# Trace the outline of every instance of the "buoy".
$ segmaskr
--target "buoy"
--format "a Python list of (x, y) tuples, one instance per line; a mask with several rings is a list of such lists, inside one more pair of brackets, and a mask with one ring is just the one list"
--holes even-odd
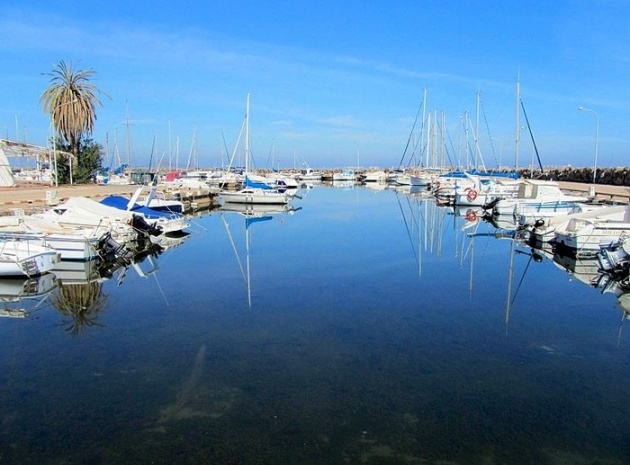
[(477, 219), (477, 213), (474, 211), (470, 209), (469, 209), (466, 214), (466, 217), (467, 221), (472, 222), (476, 221)]

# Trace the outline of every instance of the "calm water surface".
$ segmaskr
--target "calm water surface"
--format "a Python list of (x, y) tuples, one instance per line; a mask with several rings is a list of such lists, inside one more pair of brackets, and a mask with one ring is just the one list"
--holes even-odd
[(449, 464), (622, 464), (630, 462), (630, 406), (628, 402), (630, 334), (624, 334), (618, 297), (587, 284), (597, 273), (596, 263), (546, 255), (496, 234), (495, 226), (485, 222), (472, 223), (427, 197), (386, 190), (315, 187), (292, 202), (296, 210), (251, 220), (236, 212), (209, 212), (193, 218), (192, 234), (180, 244), (96, 283), (72, 282), (71, 272), (64, 280), (48, 281), (55, 288), (45, 297), (2, 303), (3, 308), (27, 310), (26, 318), (0, 318), (0, 464)]

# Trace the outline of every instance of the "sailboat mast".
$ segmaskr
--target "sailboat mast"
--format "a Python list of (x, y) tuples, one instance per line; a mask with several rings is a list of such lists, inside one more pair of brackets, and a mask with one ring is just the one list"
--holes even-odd
[(128, 166), (131, 166), (131, 151), (130, 130), (129, 114), (128, 109), (128, 102), (126, 102), (126, 124), (125, 122), (126, 128), (126, 148), (127, 162)]
[(478, 169), (479, 163), (479, 154), (480, 150), (479, 145), (479, 119), (480, 103), (481, 93), (477, 90), (476, 99), (476, 118), (474, 134), (475, 145), (474, 164), (474, 169)]
[(426, 146), (425, 135), (424, 129), (426, 125), (426, 111), (427, 89), (424, 87), (423, 94), (422, 120), (421, 132), (421, 138), (420, 145), (424, 151), (424, 162), (426, 167), (428, 167), (430, 163), (428, 158), (429, 156), (428, 150), (426, 150)]
[(516, 96), (515, 107), (515, 170), (518, 170), (519, 147), (520, 145), (520, 70), (517, 75), (515, 92)]
[(246, 101), (245, 130), (245, 172), (249, 174), (249, 160), (250, 156), (249, 137), (249, 111), (250, 99), (250, 95), (248, 92)]

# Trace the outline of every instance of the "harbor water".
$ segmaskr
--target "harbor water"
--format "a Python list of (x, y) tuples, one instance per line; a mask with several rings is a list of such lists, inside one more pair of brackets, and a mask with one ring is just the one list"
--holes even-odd
[(0, 318), (0, 464), (263, 464), (276, 465), (373, 464), (490, 465), (623, 464), (630, 463), (630, 405), (626, 400), (630, 377), (630, 334), (624, 334), (624, 290), (599, 274), (596, 260), (581, 260), (531, 248), (512, 239), (511, 224), (468, 219), (465, 212), (437, 205), (429, 193), (359, 187), (318, 186), (301, 190), (289, 209), (203, 212), (193, 217), (189, 236), (137, 256), (134, 263), (100, 269), (98, 263), (68, 264), (65, 270), (32, 281), (1, 280), (4, 319)]

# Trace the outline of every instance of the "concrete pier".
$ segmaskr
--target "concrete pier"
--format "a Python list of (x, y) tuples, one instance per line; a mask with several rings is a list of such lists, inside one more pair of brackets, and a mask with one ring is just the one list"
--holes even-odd
[[(21, 210), (24, 214), (28, 214), (59, 202), (70, 197), (87, 197), (98, 201), (110, 195), (119, 195), (131, 197), (140, 185), (107, 185), (85, 184), (70, 186), (66, 185), (55, 187), (33, 184), (24, 184), (16, 187), (0, 187), (0, 215), (9, 215)], [(217, 202), (217, 193), (208, 192), (191, 191), (182, 193), (181, 200), (187, 208), (209, 208), (212, 204)]]
[(600, 184), (591, 184), (562, 181), (557, 181), (563, 191), (592, 196), (597, 200), (608, 202), (615, 202), (630, 203), (630, 186), (619, 186)]

